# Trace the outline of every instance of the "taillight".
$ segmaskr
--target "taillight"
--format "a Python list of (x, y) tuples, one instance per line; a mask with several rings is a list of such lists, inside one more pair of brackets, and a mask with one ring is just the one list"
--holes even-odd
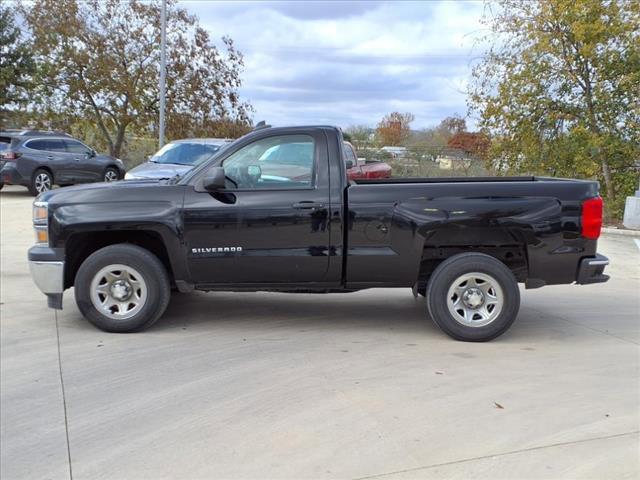
[(20, 154), (16, 152), (11, 151), (0, 154), (0, 156), (3, 160), (10, 161), (15, 161), (19, 158)]
[(588, 239), (595, 239), (599, 238), (601, 232), (603, 213), (603, 201), (601, 197), (596, 197), (583, 201), (582, 206), (581, 222), (582, 228), (582, 236)]

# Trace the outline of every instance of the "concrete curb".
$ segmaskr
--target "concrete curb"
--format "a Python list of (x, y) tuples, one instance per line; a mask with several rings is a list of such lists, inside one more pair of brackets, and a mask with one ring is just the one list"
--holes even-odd
[(618, 235), (627, 236), (631, 236), (640, 237), (640, 230), (632, 230), (613, 228), (603, 227), (600, 231), (604, 234)]

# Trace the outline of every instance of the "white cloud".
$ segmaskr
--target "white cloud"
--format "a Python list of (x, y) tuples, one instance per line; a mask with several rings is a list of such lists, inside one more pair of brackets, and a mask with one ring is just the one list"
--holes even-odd
[(393, 110), (410, 111), (417, 117), (413, 128), (429, 127), (449, 115), (466, 113), (466, 96), (464, 92), (470, 75), (472, 56), (479, 54), (474, 48), (474, 37), (481, 27), (482, 2), (248, 2), (225, 2), (183, 1), (179, 4), (198, 16), (214, 39), (228, 34), (246, 57), (241, 95), (255, 106), (255, 120), (265, 119), (273, 125), (331, 123), (345, 127), (351, 124), (375, 125), (383, 115)]

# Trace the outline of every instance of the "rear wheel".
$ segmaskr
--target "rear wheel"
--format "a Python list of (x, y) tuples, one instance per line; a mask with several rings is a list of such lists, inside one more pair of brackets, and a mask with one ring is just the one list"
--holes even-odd
[(119, 174), (118, 170), (112, 167), (108, 167), (105, 171), (103, 178), (104, 183), (105, 182), (110, 182), (114, 181), (119, 180)]
[(171, 295), (169, 277), (163, 264), (158, 258), (147, 250), (137, 246), (126, 244), (118, 244), (103, 248), (90, 255), (81, 265), (75, 280), (75, 295), (78, 308), (87, 319), (98, 328), (110, 332), (131, 332), (145, 329), (157, 321), (166, 309)]
[(436, 324), (447, 334), (457, 340), (470, 341), (488, 341), (504, 333), (516, 319), (520, 303), (520, 296), (517, 282), (513, 274), (503, 263), (488, 255), (476, 253), (465, 253), (451, 257), (440, 264), (431, 275), (427, 290), (427, 302), (429, 313)]
[(36, 196), (53, 188), (53, 177), (49, 171), (42, 169), (37, 169), (34, 173), (32, 177), (31, 185), (29, 186), (29, 190), (32, 195)]

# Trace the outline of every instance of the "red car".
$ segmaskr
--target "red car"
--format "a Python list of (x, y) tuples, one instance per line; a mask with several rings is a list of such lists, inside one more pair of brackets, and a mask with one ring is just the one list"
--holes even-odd
[(365, 162), (359, 163), (357, 157), (355, 149), (351, 143), (345, 141), (344, 144), (345, 159), (347, 167), (347, 177), (349, 180), (364, 179), (390, 178), (392, 174), (392, 170), (391, 166), (383, 162), (376, 161), (367, 163)]

